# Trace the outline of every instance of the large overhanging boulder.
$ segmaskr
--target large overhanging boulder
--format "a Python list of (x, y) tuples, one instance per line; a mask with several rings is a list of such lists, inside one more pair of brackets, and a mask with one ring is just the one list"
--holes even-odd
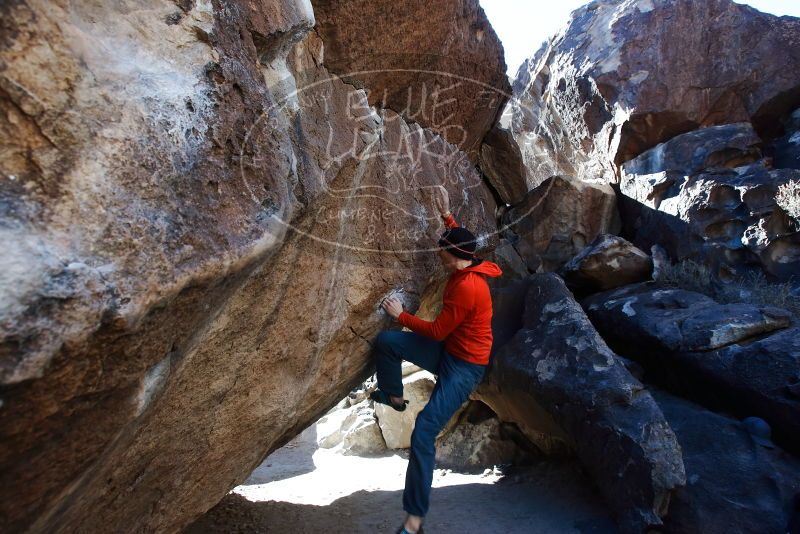
[[(477, 390), (477, 398), (489, 405), (503, 420), (516, 422), (528, 438), (546, 453), (574, 450), (615, 514), (622, 531), (627, 533), (640, 532), (659, 525), (668, 508), (670, 493), (685, 482), (681, 452), (675, 436), (651, 396), (640, 382), (632, 376), (595, 330), (561, 279), (554, 273), (531, 275), (526, 292), (521, 327), (508, 342), (494, 353), (487, 376)], [(520, 304), (512, 299), (503, 299), (503, 303), (515, 308)]]
[(781, 135), (781, 120), (800, 104), (800, 53), (800, 19), (768, 15), (729, 0), (596, 0), (574, 11), (568, 25), (522, 65), (514, 83), (510, 127), (521, 149), (533, 186), (555, 173), (590, 179), (601, 177), (616, 182), (617, 165), (678, 134), (704, 126), (751, 121), (762, 136)]
[(369, 339), (387, 323), (376, 307), (379, 297), (402, 284), (413, 301), (438, 265), (429, 248), (443, 228), (430, 203), (429, 186), (447, 185), (458, 220), (488, 238), (495, 231), (493, 199), (463, 152), (434, 133), (391, 112), (371, 109), (363, 92), (326, 73), (320, 40), (312, 32), (314, 20), (307, 1), (193, 2), (146, 1), (134, 9), (112, 2), (55, 3), (32, 0), (4, 5), (0, 76), (3, 253), (0, 259), (0, 382), (3, 388), (0, 415), (0, 516), (5, 529), (55, 532), (176, 531), (218, 501), (268, 454), (315, 420), (370, 372)]
[(326, 44), (324, 63), (334, 73), (357, 86), (367, 88), (369, 101), (397, 111), (405, 118), (435, 131), (467, 153), (472, 163), (478, 160), (482, 139), (491, 128), (510, 95), (511, 89), (506, 75), (503, 49), (477, 0), (405, 0), (399, 3), (391, 0), (313, 0), (317, 21), (316, 30)]

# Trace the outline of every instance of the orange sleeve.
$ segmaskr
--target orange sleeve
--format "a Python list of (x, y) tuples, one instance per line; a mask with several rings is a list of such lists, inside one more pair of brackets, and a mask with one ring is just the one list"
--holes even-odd
[(454, 218), (452, 212), (445, 218), (443, 218), (445, 226), (448, 228), (454, 228), (458, 227), (458, 225)]
[(465, 318), (472, 308), (474, 299), (473, 291), (469, 291), (469, 285), (461, 282), (443, 297), (443, 308), (434, 321), (426, 321), (404, 311), (397, 319), (400, 324), (421, 335), (440, 341), (444, 340)]

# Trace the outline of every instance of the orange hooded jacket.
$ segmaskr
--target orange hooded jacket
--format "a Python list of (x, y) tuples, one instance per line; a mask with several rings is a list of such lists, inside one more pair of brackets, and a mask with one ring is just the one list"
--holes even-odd
[[(503, 272), (495, 263), (483, 260), (479, 264), (458, 270), (451, 274), (444, 291), (442, 310), (434, 321), (425, 321), (404, 311), (397, 319), (400, 324), (421, 335), (445, 342), (445, 348), (450, 354), (469, 362), (484, 365), (488, 364), (493, 339), (491, 326), (492, 312), (492, 301), (486, 277), (499, 277)], [(451, 228), (458, 226), (451, 215), (445, 221), (446, 227)]]

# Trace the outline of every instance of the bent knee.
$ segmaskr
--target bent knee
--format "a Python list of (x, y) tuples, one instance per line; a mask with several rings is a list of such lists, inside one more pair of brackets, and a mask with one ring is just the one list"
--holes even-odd
[(379, 333), (375, 340), (375, 345), (373, 345), (377, 348), (386, 349), (397, 345), (401, 338), (403, 333), (399, 331), (386, 330)]
[(390, 340), (391, 336), (391, 331), (387, 330), (385, 330), (380, 332), (376, 338), (375, 343), (377, 345), (383, 345), (387, 344)]

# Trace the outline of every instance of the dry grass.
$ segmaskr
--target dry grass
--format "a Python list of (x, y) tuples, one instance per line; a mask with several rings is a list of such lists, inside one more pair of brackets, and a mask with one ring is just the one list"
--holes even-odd
[(703, 265), (690, 260), (685, 260), (674, 264), (665, 265), (658, 279), (664, 285), (696, 292), (706, 295), (721, 303), (745, 302), (750, 304), (775, 306), (790, 311), (796, 318), (800, 320), (800, 301), (791, 293), (792, 285), (788, 283), (776, 283), (769, 281), (762, 273), (755, 273), (733, 281), (723, 283), (713, 277), (709, 269)]

